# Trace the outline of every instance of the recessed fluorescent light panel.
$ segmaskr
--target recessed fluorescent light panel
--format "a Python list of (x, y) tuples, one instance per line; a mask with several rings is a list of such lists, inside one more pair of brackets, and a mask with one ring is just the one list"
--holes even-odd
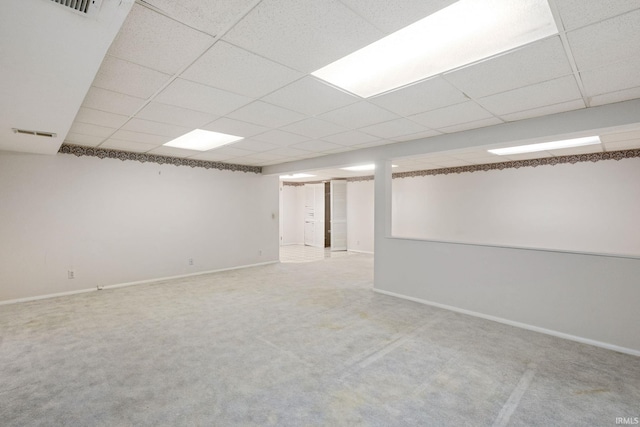
[(558, 33), (549, 5), (547, 0), (459, 0), (453, 4), (312, 73), (315, 76), (345, 90), (366, 98), (404, 86), (481, 60)]
[(488, 152), (498, 155), (509, 155), (543, 151), (591, 145), (599, 144), (600, 140), (598, 136), (588, 137), (580, 138), (558, 141), (526, 145), (495, 149), (488, 150)]
[[(353, 166), (349, 167), (341, 168), (342, 170), (353, 171), (366, 171), (375, 170), (375, 164), (367, 164), (365, 165)], [(397, 167), (397, 165), (392, 165), (392, 167)]]
[(206, 151), (244, 139), (242, 137), (215, 132), (198, 129), (196, 129), (162, 145), (164, 146), (180, 148), (201, 151)]
[(286, 175), (282, 175), (278, 178), (283, 179), (289, 179), (302, 178), (315, 177), (315, 175), (308, 174), (304, 173), (295, 173), (297, 174)]

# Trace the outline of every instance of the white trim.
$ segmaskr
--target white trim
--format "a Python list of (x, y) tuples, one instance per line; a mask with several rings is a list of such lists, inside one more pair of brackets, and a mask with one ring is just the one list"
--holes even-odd
[(0, 306), (5, 305), (32, 301), (71, 295), (90, 292), (106, 289), (112, 289), (136, 285), (189, 277), (239, 269), (248, 268), (271, 264), (279, 263), (279, 261), (269, 261), (265, 262), (225, 268), (178, 275), (144, 280), (103, 286), (99, 285), (93, 288), (51, 294), (0, 301)]
[(539, 327), (502, 318), (447, 305), (392, 292), (373, 288), (374, 292), (420, 303), (472, 316), (485, 319), (512, 326), (549, 335), (581, 343), (586, 344), (640, 357), (640, 350), (632, 349), (594, 340)]
[(347, 249), (348, 252), (360, 253), (373, 255), (375, 253), (372, 251), (367, 251), (351, 249)]
[(630, 254), (606, 253), (591, 252), (574, 250), (568, 250), (547, 248), (497, 244), (485, 243), (479, 243), (459, 241), (441, 240), (422, 238), (417, 238), (389, 235), (385, 238), (390, 239), (412, 241), (432, 243), (437, 243), (457, 245), (486, 247), (532, 251), (557, 253), (561, 253), (573, 255), (579, 255), (605, 257), (636, 259), (640, 259), (640, 255)]
[(85, 289), (58, 293), (29, 297), (0, 301), (0, 306), (3, 305), (26, 302), (34, 301), (44, 299), (66, 296), (95, 291), (98, 289), (92, 288), (90, 289)]

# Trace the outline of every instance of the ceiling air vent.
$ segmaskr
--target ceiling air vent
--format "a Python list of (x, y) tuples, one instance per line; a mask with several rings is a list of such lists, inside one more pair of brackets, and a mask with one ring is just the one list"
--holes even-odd
[(83, 14), (89, 15), (93, 15), (99, 8), (102, 0), (50, 0), (61, 5), (67, 7)]
[(13, 128), (13, 132), (17, 134), (22, 134), (52, 138), (57, 136), (57, 134), (55, 133), (39, 131), (26, 130)]

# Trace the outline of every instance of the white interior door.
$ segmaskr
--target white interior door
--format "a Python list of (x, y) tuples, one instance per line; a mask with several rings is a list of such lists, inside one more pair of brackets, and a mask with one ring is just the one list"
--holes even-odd
[(347, 195), (347, 188), (346, 181), (342, 180), (332, 180), (330, 183), (330, 207), (331, 227), (330, 231), (331, 239), (331, 251), (343, 251), (347, 250), (347, 209), (346, 205)]
[(324, 247), (324, 184), (305, 184), (305, 218), (304, 239), (305, 245), (322, 248)]

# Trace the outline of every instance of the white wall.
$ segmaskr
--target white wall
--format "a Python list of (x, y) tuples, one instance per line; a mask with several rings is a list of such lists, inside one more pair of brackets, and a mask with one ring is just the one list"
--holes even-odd
[(368, 181), (353, 181), (347, 182), (347, 250), (373, 253), (374, 249), (374, 183), (372, 179)]
[[(449, 308), (605, 347), (640, 355), (640, 311), (637, 306), (640, 299), (640, 259), (586, 254), (402, 239), (391, 236), (391, 212), (392, 190), (391, 169), (388, 161), (379, 161), (376, 165), (375, 198), (375, 257), (374, 286), (376, 290)], [(606, 191), (591, 178), (584, 182), (583, 192), (597, 198), (600, 194), (609, 201), (607, 191), (619, 194), (617, 188), (626, 189), (626, 197), (638, 199), (637, 178), (630, 183), (624, 181), (634, 176), (632, 169), (636, 162), (628, 163), (609, 161), (606, 169), (612, 173), (609, 165), (617, 165), (627, 172), (619, 172), (618, 181), (610, 181)], [(611, 218), (600, 218), (593, 228), (611, 226)], [(509, 185), (508, 175), (503, 175), (503, 186)], [(483, 173), (472, 173), (472, 178)], [(636, 230), (628, 230), (632, 235)]]
[(304, 245), (304, 227), (305, 219), (304, 215), (305, 199), (304, 186), (297, 186), (283, 185), (281, 193), (281, 204), (282, 208), (280, 213), (281, 217), (281, 245), (291, 245), (295, 244), (300, 245)]
[(393, 235), (400, 237), (563, 250), (640, 256), (640, 186), (640, 158), (527, 168), (397, 179), (393, 179)]
[[(278, 260), (278, 191), (277, 178), (248, 173), (181, 167), (67, 155), (44, 156), (0, 152), (0, 301), (66, 292), (122, 283)], [(66, 274), (69, 269), (74, 269), (76, 278), (70, 281)], [(194, 259), (194, 265), (188, 265), (188, 258)]]

